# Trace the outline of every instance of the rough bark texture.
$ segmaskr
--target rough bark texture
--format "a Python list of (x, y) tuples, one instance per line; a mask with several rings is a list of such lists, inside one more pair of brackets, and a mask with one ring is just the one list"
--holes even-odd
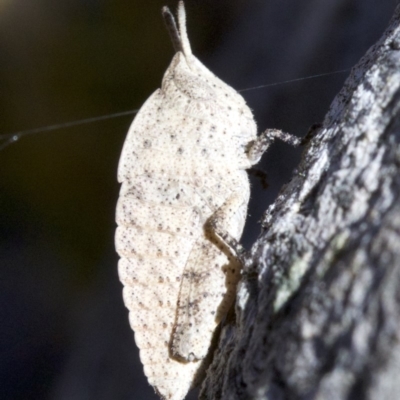
[(301, 162), (290, 183), (283, 188), (277, 200), (266, 212), (263, 223), (263, 233), (252, 249), (238, 291), (235, 317), (225, 321), (213, 362), (208, 371), (200, 397), (212, 399), (397, 399), (400, 391), (400, 177), (400, 7), (398, 7), (387, 31), (360, 61), (333, 102), (321, 128), (316, 131), (305, 149)]

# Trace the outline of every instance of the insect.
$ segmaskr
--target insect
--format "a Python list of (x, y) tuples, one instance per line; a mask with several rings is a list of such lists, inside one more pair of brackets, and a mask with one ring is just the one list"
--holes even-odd
[(210, 72), (192, 53), (186, 30), (186, 17), (184, 3), (180, 1), (178, 7), (178, 27), (168, 7), (163, 7), (163, 13), (176, 53), (163, 78), (161, 88), (155, 91), (140, 109), (131, 126), (124, 144), (118, 168), (118, 180), (122, 183), (116, 214), (118, 227), (116, 233), (116, 249), (121, 258), (118, 267), (120, 279), (124, 285), (123, 296), (146, 376), (159, 395), (164, 399), (181, 400), (195, 383), (203, 370), (215, 329), (232, 304), (241, 268), (241, 248), (238, 243), (244, 227), (250, 191), (246, 170), (258, 162), (262, 154), (276, 137), (295, 145), (300, 143), (299, 139), (277, 130), (268, 130), (258, 137), (254, 117), (241, 95)]

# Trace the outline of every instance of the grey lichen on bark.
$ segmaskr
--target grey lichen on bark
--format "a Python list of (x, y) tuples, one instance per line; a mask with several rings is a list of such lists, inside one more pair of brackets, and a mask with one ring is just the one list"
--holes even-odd
[(334, 100), (321, 127), (315, 131), (304, 151), (300, 165), (273, 205), (266, 211), (263, 222), (263, 232), (251, 250), (238, 290), (234, 317), (224, 322), (214, 358), (202, 387), (200, 398), (212, 399), (397, 399), (400, 392), (400, 60), (400, 5), (385, 33), (353, 69), (343, 88)]

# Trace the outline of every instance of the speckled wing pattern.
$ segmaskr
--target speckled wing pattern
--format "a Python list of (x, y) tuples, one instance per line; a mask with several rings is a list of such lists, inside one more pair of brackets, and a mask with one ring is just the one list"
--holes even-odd
[(145, 102), (130, 127), (123, 149), (119, 165), (118, 179), (122, 184), (116, 212), (117, 217), (116, 248), (121, 258), (118, 267), (120, 279), (124, 285), (123, 296), (140, 355), (148, 381), (164, 399), (182, 400), (203, 368), (202, 361), (207, 355), (215, 328), (233, 302), (241, 265), (223, 239), (207, 227), (213, 223), (239, 241), (244, 225), (249, 197), (249, 184), (245, 169), (251, 166), (246, 151), (248, 144), (256, 139), (256, 127), (251, 112), (240, 95), (216, 77), (192, 55), (186, 33), (184, 6), (181, 1), (178, 10), (179, 32), (183, 50), (177, 52), (164, 76), (161, 87)]

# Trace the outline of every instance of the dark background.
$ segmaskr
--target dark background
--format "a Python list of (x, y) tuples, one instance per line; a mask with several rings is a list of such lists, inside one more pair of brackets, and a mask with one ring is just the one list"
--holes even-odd
[[(122, 301), (113, 241), (115, 227), (114, 212), (119, 189), (116, 173), (120, 151), (132, 117), (128, 116), (52, 132), (31, 135), (0, 151), (0, 399), (100, 400), (157, 399), (145, 380)], [(161, 6), (167, 4), (175, 9), (177, 2), (162, 0), (0, 0), (0, 134), (139, 108), (149, 95), (157, 88), (173, 54), (160, 14)], [(217, 75), (237, 90), (352, 67), (382, 33), (396, 5), (397, 0), (220, 0), (187, 0), (188, 28), (194, 53)], [(302, 136), (314, 122), (320, 122), (348, 73), (242, 92), (253, 111), (260, 129), (275, 127)], [(268, 175), (269, 189), (263, 192), (259, 183), (254, 181), (248, 226), (242, 239), (248, 248), (260, 232), (257, 222), (299, 161), (300, 151), (277, 143), (261, 162)]]

